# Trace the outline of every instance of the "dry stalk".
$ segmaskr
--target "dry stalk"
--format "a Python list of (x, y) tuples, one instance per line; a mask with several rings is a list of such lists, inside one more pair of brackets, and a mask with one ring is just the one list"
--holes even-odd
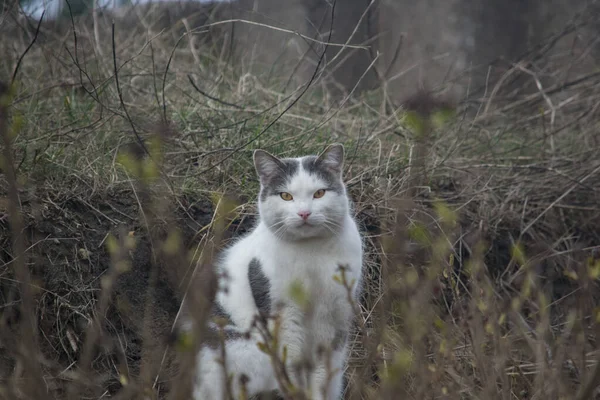
[(20, 359), (27, 384), (19, 385), (19, 389), (24, 395), (32, 399), (42, 399), (48, 397), (41, 367), (37, 360), (40, 353), (37, 335), (38, 331), (37, 327), (35, 302), (30, 273), (26, 261), (26, 250), (24, 234), (24, 227), (20, 207), (19, 192), (13, 156), (13, 141), (16, 134), (9, 126), (9, 108), (11, 100), (11, 90), (14, 90), (14, 86), (10, 86), (0, 81), (0, 134), (2, 138), (3, 148), (2, 168), (8, 184), (8, 211), (11, 230), (11, 238), (14, 255), (13, 266), (15, 276), (19, 284), (21, 299), (21, 314), (19, 346), (23, 355)]

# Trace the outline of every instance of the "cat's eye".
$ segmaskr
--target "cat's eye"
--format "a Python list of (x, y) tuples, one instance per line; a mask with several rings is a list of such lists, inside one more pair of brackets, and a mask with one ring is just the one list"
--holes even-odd
[(293, 197), (290, 193), (285, 192), (281, 192), (283, 193), (280, 193), (281, 198), (286, 201), (290, 201), (294, 198)]
[(316, 191), (313, 196), (315, 198), (319, 198), (323, 197), (325, 193), (325, 189), (320, 189)]

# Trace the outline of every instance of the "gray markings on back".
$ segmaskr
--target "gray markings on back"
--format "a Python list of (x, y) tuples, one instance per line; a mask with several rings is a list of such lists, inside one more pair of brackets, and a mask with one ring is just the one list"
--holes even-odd
[(248, 270), (248, 277), (251, 290), (255, 303), (260, 313), (266, 315), (270, 313), (271, 309), (270, 286), (270, 282), (264, 273), (260, 262), (257, 258), (253, 258), (250, 262)]

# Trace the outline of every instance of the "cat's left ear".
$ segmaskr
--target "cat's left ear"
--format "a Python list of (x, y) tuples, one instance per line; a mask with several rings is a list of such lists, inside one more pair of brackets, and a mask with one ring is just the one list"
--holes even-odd
[(343, 169), (344, 157), (344, 148), (342, 144), (335, 143), (328, 146), (318, 157), (317, 162), (334, 172), (341, 175)]
[(259, 177), (260, 181), (264, 183), (269, 180), (272, 176), (282, 169), (281, 162), (278, 158), (267, 152), (263, 150), (258, 149), (253, 152), (253, 159), (256, 171)]

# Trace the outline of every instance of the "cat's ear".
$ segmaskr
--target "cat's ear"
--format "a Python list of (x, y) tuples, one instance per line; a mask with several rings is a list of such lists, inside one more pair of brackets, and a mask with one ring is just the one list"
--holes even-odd
[(334, 172), (338, 174), (342, 174), (344, 159), (344, 148), (342, 144), (335, 143), (328, 146), (318, 157), (317, 162)]
[(278, 158), (263, 150), (258, 149), (253, 152), (253, 159), (255, 168), (261, 182), (263, 182), (267, 180), (281, 169), (281, 162)]

